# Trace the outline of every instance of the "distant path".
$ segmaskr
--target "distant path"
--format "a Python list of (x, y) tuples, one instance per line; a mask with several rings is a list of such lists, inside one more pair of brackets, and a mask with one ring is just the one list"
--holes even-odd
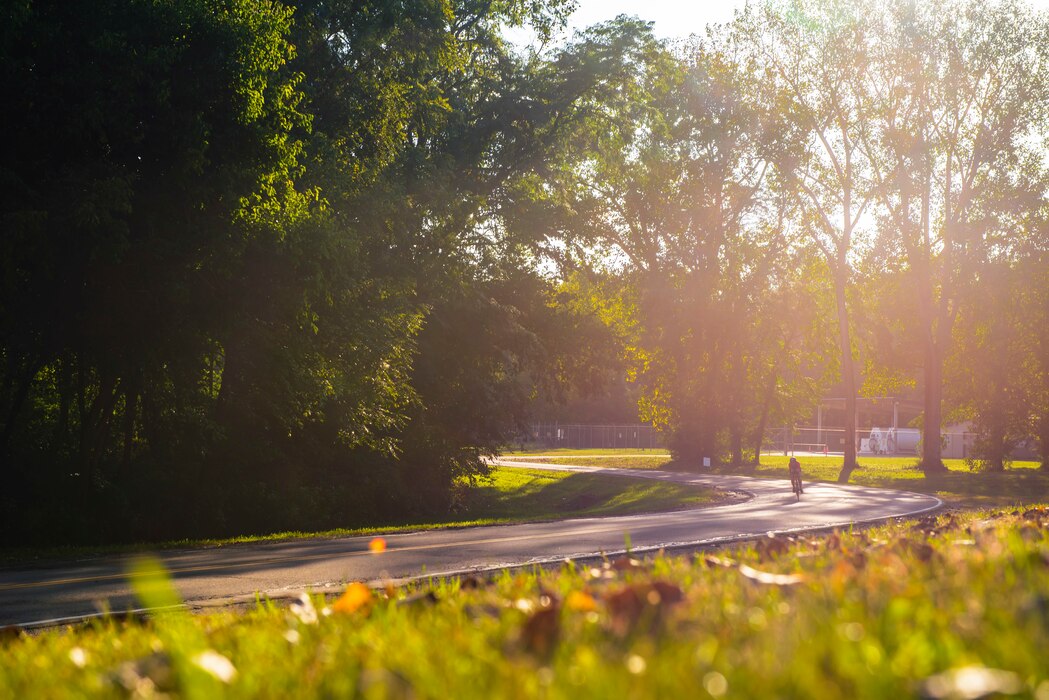
[[(388, 551), (378, 555), (368, 552), (369, 537), (262, 543), (159, 553), (190, 608), (252, 600), (257, 591), (272, 597), (292, 595), (305, 588), (332, 590), (349, 580), (376, 581), (492, 569), (623, 550), (627, 533), (634, 549), (711, 544), (779, 532), (837, 526), (926, 512), (942, 505), (937, 498), (921, 494), (815, 482), (808, 484), (800, 502), (796, 502), (787, 481), (732, 476), (572, 466), (496, 459), (496, 465), (563, 471), (577, 471), (711, 486), (748, 495), (745, 501), (707, 508), (663, 513), (431, 531), (387, 535)], [(116, 612), (134, 606), (124, 575), (132, 556), (106, 556), (47, 567), (13, 567), (0, 570), (0, 625), (25, 624), (95, 613), (105, 601)]]

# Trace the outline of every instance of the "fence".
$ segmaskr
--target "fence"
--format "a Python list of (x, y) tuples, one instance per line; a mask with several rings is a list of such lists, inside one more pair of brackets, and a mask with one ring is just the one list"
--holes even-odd
[(532, 444), (546, 448), (620, 448), (651, 449), (664, 447), (661, 436), (651, 425), (642, 424), (587, 425), (583, 424), (533, 424), (530, 428), (530, 433), (525, 439)]
[[(544, 423), (536, 423), (529, 426), (529, 434), (523, 437), (525, 442), (535, 447), (585, 449), (666, 449), (660, 433), (649, 424), (607, 424), (603, 425)], [(844, 450), (845, 431), (840, 428), (796, 427), (771, 429), (767, 432), (762, 445), (762, 453), (773, 454), (811, 453), (820, 454), (842, 454)], [(910, 428), (861, 429), (856, 432), (857, 450), (860, 455), (918, 456), (921, 448), (919, 431)], [(972, 456), (976, 434), (971, 432), (944, 432), (941, 437), (943, 458), (966, 458)]]
[[(845, 431), (840, 428), (797, 427), (772, 429), (768, 432), (762, 446), (762, 451), (769, 454), (780, 453), (785, 454), (798, 452), (840, 454), (844, 453)], [(911, 428), (860, 429), (856, 431), (857, 451), (862, 455), (918, 456), (921, 449), (920, 432)], [(976, 435), (970, 432), (945, 432), (941, 434), (942, 458), (966, 458), (971, 456)]]

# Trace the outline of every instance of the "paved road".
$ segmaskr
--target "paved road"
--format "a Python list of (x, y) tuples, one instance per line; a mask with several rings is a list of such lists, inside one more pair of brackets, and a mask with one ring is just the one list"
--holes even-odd
[[(800, 502), (796, 502), (787, 482), (739, 477), (562, 466), (514, 461), (507, 466), (583, 471), (709, 485), (745, 494), (741, 502), (709, 508), (648, 515), (576, 519), (564, 521), (457, 529), (389, 535), (387, 552), (373, 555), (368, 549), (369, 537), (267, 543), (163, 552), (159, 555), (172, 574), (185, 601), (192, 607), (227, 604), (238, 599), (251, 600), (257, 591), (273, 597), (293, 595), (305, 588), (333, 588), (352, 580), (381, 581), (543, 562), (623, 550), (626, 533), (636, 550), (678, 545), (699, 545), (792, 530), (826, 527), (920, 513), (940, 506), (939, 500), (929, 495), (818, 483), (809, 484)], [(119, 612), (135, 606), (124, 575), (132, 557), (112, 556), (65, 563), (45, 568), (0, 568), (0, 626), (33, 623), (95, 613), (104, 605)]]

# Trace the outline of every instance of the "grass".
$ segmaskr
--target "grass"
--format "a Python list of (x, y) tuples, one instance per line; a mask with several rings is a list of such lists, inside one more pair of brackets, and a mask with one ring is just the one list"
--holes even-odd
[(574, 456), (585, 456), (589, 455), (608, 456), (617, 454), (646, 455), (665, 457), (669, 455), (668, 451), (663, 448), (622, 448), (618, 449), (596, 448), (553, 448), (531, 450), (525, 449), (508, 452), (507, 455), (519, 457), (528, 456), (555, 456), (559, 455)]
[[(13, 635), (0, 643), (0, 697), (149, 697), (159, 693), (188, 698), (279, 698), (348, 697), (379, 698), (522, 698), (805, 697), (822, 698), (975, 697), (996, 694), (1045, 699), (1049, 691), (1049, 507), (1028, 510), (946, 514), (854, 532), (769, 539), (712, 554), (670, 556), (504, 573), (492, 579), (436, 580), (406, 588), (371, 591), (352, 583), (339, 600), (309, 597), (286, 609), (264, 601), (245, 614), (228, 612), (198, 616), (172, 611), (144, 621), (110, 618), (82, 627)], [(162, 576), (147, 570), (138, 573), (135, 586), (144, 604), (170, 603), (177, 598)]]
[[(961, 458), (943, 460), (950, 472), (926, 479), (913, 457), (860, 459), (860, 468), (853, 472), (850, 483), (869, 486), (921, 492), (935, 495), (956, 507), (981, 508), (1035, 503), (1049, 501), (1049, 473), (1039, 469), (1039, 462), (1017, 461), (1003, 473), (972, 472)], [(600, 460), (593, 459), (594, 454), (583, 455), (560, 451), (556, 453), (528, 457), (528, 461), (570, 465), (591, 465), (604, 467), (696, 471), (694, 467), (674, 462), (670, 457), (620, 456), (608, 450)], [(714, 473), (740, 473), (761, 478), (788, 478), (787, 464), (790, 458), (780, 455), (762, 455), (760, 466), (739, 468), (715, 468)], [(800, 457), (806, 480), (836, 482), (842, 461), (840, 456)]]
[(710, 505), (722, 500), (714, 490), (686, 485), (654, 482), (643, 479), (630, 480), (593, 474), (494, 467), (490, 479), (481, 480), (467, 492), (461, 509), (442, 518), (431, 518), (378, 525), (371, 527), (333, 529), (319, 532), (288, 531), (220, 539), (185, 540), (127, 545), (0, 550), (0, 563), (9, 564), (37, 560), (94, 556), (110, 554), (198, 547), (217, 547), (256, 542), (339, 537), (544, 520), (567, 517), (621, 515)]

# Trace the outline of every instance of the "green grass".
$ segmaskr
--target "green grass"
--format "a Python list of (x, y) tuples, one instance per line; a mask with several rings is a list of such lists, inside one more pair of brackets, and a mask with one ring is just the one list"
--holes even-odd
[[(938, 496), (955, 507), (982, 508), (1044, 502), (1049, 500), (1049, 472), (1038, 469), (1039, 462), (1017, 461), (1003, 473), (971, 472), (963, 459), (944, 459), (949, 473), (926, 479), (913, 457), (895, 458), (860, 458), (860, 468), (853, 472), (850, 483), (869, 486), (921, 492)], [(656, 469), (696, 471), (695, 466), (676, 463), (670, 458), (618, 456), (612, 451), (605, 451), (606, 458), (593, 459), (591, 455), (562, 452), (555, 455), (531, 456), (527, 460), (556, 464), (642, 469)], [(715, 473), (744, 474), (761, 478), (788, 479), (787, 464), (790, 458), (780, 455), (763, 455), (759, 467), (731, 468), (715, 468)], [(842, 461), (840, 456), (799, 457), (806, 480), (836, 482)]]
[(669, 454), (665, 448), (624, 448), (618, 449), (596, 448), (551, 448), (553, 449), (517, 450), (507, 452), (506, 456), (528, 456), (532, 455), (551, 456), (563, 455), (572, 456), (583, 456), (588, 455), (607, 456), (619, 454), (665, 456)]
[(108, 554), (196, 547), (217, 547), (256, 542), (300, 539), (327, 538), (543, 520), (566, 517), (624, 515), (714, 504), (723, 499), (714, 490), (679, 484), (657, 483), (643, 479), (630, 480), (593, 474), (494, 467), (490, 479), (483, 479), (467, 490), (461, 508), (440, 518), (381, 524), (371, 527), (334, 529), (320, 532), (287, 531), (220, 539), (187, 540), (114, 546), (0, 550), (0, 563), (10, 563)]
[[(113, 618), (82, 626), (0, 640), (0, 698), (147, 697), (156, 692), (189, 698), (311, 698), (315, 697), (444, 698), (825, 698), (977, 697), (972, 688), (1042, 700), (1049, 693), (1049, 507), (1024, 511), (945, 514), (853, 532), (771, 539), (707, 555), (650, 558), (506, 573), (489, 580), (436, 580), (413, 587), (366, 592), (353, 585), (339, 602), (314, 596), (288, 609), (264, 602), (244, 614), (229, 612), (197, 616), (174, 611), (141, 623)], [(162, 580), (146, 571), (135, 584), (143, 603), (170, 603), (176, 596)]]
[(482, 484), (472, 489), (468, 496), (471, 511), (486, 523), (549, 519), (569, 516), (617, 515), (656, 511), (712, 504), (721, 499), (713, 490), (642, 479), (631, 479), (624, 483), (621, 479), (594, 474), (558, 472), (520, 468), (495, 468), (496, 480), (490, 485)]
[(526, 456), (516, 454), (508, 455), (503, 459), (549, 464), (559, 464), (577, 466), (597, 466), (605, 468), (642, 469), (662, 469), (673, 468), (672, 461), (669, 455), (665, 453), (657, 453), (649, 455), (634, 454), (630, 455), (613, 455), (597, 453), (587, 456), (580, 456), (574, 452), (557, 455), (548, 455)]

